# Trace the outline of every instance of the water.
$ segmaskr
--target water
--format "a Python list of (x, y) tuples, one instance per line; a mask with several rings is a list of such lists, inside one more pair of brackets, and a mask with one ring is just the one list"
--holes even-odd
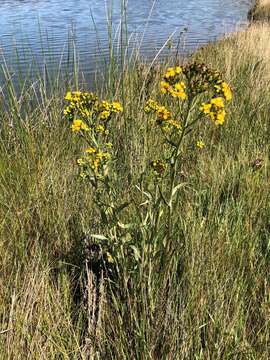
[[(9, 62), (15, 62), (14, 48), (17, 49), (22, 67), (27, 67), (32, 56), (36, 58), (38, 63), (45, 60), (52, 66), (59, 63), (61, 58), (63, 63), (68, 62), (69, 50), (69, 43), (75, 41), (80, 58), (81, 68), (85, 73), (90, 73), (96, 68), (97, 59), (101, 56), (108, 56), (107, 14), (110, 3), (103, 0), (0, 0), (0, 52), (4, 53), (5, 59)], [(140, 51), (145, 57), (152, 58), (173, 33), (172, 40), (173, 47), (177, 44), (179, 36), (181, 36), (181, 51), (187, 53), (206, 43), (234, 30), (238, 26), (246, 22), (247, 13), (251, 5), (252, 0), (170, 0), (128, 0), (127, 15), (128, 30), (131, 46), (140, 46)], [(114, 0), (112, 7), (112, 20), (116, 46), (119, 38), (118, 34), (121, 10), (121, 0)], [(165, 46), (163, 53), (169, 49)]]

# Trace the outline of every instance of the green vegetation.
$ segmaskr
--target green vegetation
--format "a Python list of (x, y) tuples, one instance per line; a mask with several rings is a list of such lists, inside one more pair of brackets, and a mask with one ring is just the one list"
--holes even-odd
[[(0, 162), (0, 223), (0, 359), (77, 359), (90, 357), (98, 359), (269, 359), (269, 325), (270, 297), (269, 284), (270, 234), (269, 109), (270, 75), (269, 26), (256, 24), (247, 30), (200, 50), (192, 59), (219, 70), (233, 90), (233, 100), (228, 104), (224, 126), (216, 126), (202, 117), (193, 132), (181, 142), (181, 166), (174, 175), (180, 187), (173, 211), (169, 211), (170, 246), (163, 245), (162, 238), (155, 239), (155, 249), (151, 243), (139, 249), (133, 242), (136, 234), (129, 231), (129, 224), (137, 215), (136, 207), (124, 207), (123, 237), (118, 238), (117, 259), (109, 244), (104, 257), (103, 247), (105, 224), (101, 222), (97, 209), (96, 193), (88, 182), (79, 178), (76, 160), (85, 148), (85, 144), (77, 140), (77, 122), (73, 133), (63, 112), (66, 89), (58, 76), (52, 77), (50, 93), (41, 75), (34, 83), (23, 82), (17, 95), (5, 66), (6, 85), (5, 94), (1, 99)], [(149, 189), (142, 189), (139, 175), (147, 169), (151, 159), (160, 159), (163, 140), (144, 110), (149, 98), (157, 98), (165, 66), (123, 62), (121, 73), (110, 66), (107, 80), (98, 91), (98, 96), (111, 102), (118, 100), (123, 106), (123, 112), (111, 119), (110, 138), (116, 155), (113, 197), (124, 202), (132, 198), (144, 210), (152, 200)], [(91, 234), (98, 234), (96, 252), (84, 246)], [(155, 174), (145, 174), (149, 184), (156, 182)], [(151, 164), (159, 174), (160, 162)], [(92, 260), (86, 273), (85, 258)], [(177, 103), (169, 109), (176, 114)], [(166, 65), (176, 65), (171, 58)]]

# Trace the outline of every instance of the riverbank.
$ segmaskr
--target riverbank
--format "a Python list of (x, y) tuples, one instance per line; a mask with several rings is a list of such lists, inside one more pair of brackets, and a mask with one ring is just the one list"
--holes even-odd
[[(116, 240), (122, 244), (116, 270), (113, 264), (109, 271), (118, 271), (118, 277), (99, 283), (99, 293), (94, 291), (100, 278), (88, 279), (91, 287), (89, 303), (85, 303), (85, 256), (82, 239), (86, 232), (102, 234), (106, 226), (99, 225), (90, 184), (79, 179), (75, 160), (81, 153), (82, 145), (70, 130), (70, 125), (63, 115), (65, 86), (59, 80), (51, 93), (46, 90), (46, 78), (24, 85), (22, 94), (18, 97), (10, 83), (7, 97), (0, 102), (1, 135), (0, 140), (0, 269), (0, 352), (5, 359), (42, 359), (86, 359), (85, 338), (89, 342), (94, 359), (235, 359), (267, 360), (270, 356), (269, 301), (270, 174), (269, 144), (270, 40), (269, 26), (265, 24), (253, 24), (248, 29), (211, 44), (194, 54), (194, 59), (220, 71), (233, 89), (233, 99), (227, 110), (226, 121), (222, 127), (216, 127), (207, 119), (202, 120), (185, 145), (181, 160), (182, 167), (177, 176), (182, 185), (176, 210), (172, 215), (174, 247), (164, 266), (158, 252), (146, 242), (137, 244), (133, 242), (137, 234), (129, 223), (137, 213), (133, 208), (125, 214), (126, 225), (121, 224), (123, 236)], [(157, 96), (164, 65), (133, 64), (120, 74), (112, 74), (110, 81), (98, 93), (104, 99), (118, 99), (124, 106), (124, 114), (117, 118), (112, 130), (113, 148), (116, 158), (117, 176), (114, 180), (115, 191), (123, 201), (130, 198), (145, 211), (157, 193), (141, 187), (145, 177), (137, 177), (152, 160), (162, 156), (160, 134), (144, 113), (146, 99)], [(127, 260), (130, 256), (137, 261), (137, 266), (131, 274)], [(155, 245), (163, 251), (162, 239), (155, 239)], [(144, 219), (144, 232), (152, 215)], [(196, 146), (199, 139), (206, 145), (200, 148)], [(158, 258), (159, 269), (153, 267)]]
[(269, 21), (270, 19), (270, 1), (268, 0), (256, 0), (255, 4), (249, 12), (248, 15), (248, 19), (251, 21)]

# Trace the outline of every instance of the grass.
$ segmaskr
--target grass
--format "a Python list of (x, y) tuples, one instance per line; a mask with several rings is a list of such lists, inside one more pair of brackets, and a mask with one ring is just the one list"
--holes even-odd
[[(195, 143), (199, 135), (203, 137), (207, 147), (202, 151), (192, 150), (186, 145), (181, 177), (187, 184), (173, 217), (175, 228), (175, 246), (173, 255), (159, 275), (149, 265), (130, 276), (124, 259), (114, 293), (102, 278), (97, 294), (95, 278), (85, 275), (83, 244), (82, 238), (90, 230), (100, 231), (89, 186), (78, 180), (75, 159), (80, 149), (62, 115), (64, 88), (59, 81), (51, 94), (45, 92), (43, 78), (39, 78), (34, 87), (25, 85), (20, 96), (16, 95), (12, 83), (8, 83), (8, 94), (1, 100), (0, 159), (0, 268), (0, 359), (77, 359), (90, 357), (99, 359), (269, 359), (270, 321), (269, 263), (270, 259), (269, 120), (270, 71), (269, 26), (256, 24), (244, 31), (201, 49), (193, 57), (221, 71), (233, 88), (234, 96), (225, 125), (218, 129), (208, 124), (201, 124), (191, 143)], [(115, 125), (114, 133), (116, 150), (119, 157), (117, 191), (124, 199), (133, 190), (140, 172), (152, 157), (158, 156), (159, 139), (149, 126), (143, 110), (144, 104), (149, 95), (155, 95), (163, 65), (148, 66), (143, 64), (127, 66), (109, 87), (105, 85), (98, 90), (105, 99), (113, 95), (125, 104), (124, 114)], [(86, 282), (90, 290), (87, 304), (82, 300)], [(96, 320), (93, 310), (97, 304), (94, 296), (98, 296), (99, 316)]]
[(249, 19), (253, 21), (269, 21), (270, 19), (270, 1), (268, 0), (256, 0), (255, 4), (249, 13)]

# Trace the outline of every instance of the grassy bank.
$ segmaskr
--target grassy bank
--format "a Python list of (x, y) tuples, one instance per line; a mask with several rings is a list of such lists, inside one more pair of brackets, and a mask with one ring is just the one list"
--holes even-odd
[(253, 7), (250, 11), (248, 16), (251, 21), (269, 21), (270, 19), (270, 1), (268, 0), (256, 0), (256, 1)]
[[(157, 277), (149, 265), (144, 272), (140, 267), (130, 278), (125, 271), (129, 264), (123, 264), (113, 297), (109, 286), (104, 282), (99, 291), (99, 318), (96, 324), (92, 311), (97, 301), (90, 295), (88, 306), (83, 299), (85, 279), (83, 239), (86, 232), (102, 233), (93, 204), (93, 195), (88, 183), (78, 180), (76, 162), (81, 146), (75, 139), (62, 112), (65, 89), (57, 86), (52, 94), (45, 92), (42, 79), (33, 86), (25, 87), (21, 96), (15, 96), (11, 86), (8, 95), (1, 99), (0, 170), (0, 220), (0, 359), (78, 359), (86, 357), (85, 341), (87, 337), (93, 359), (269, 359), (270, 313), (269, 270), (270, 252), (269, 149), (270, 33), (268, 25), (254, 25), (247, 30), (200, 50), (194, 57), (221, 71), (232, 87), (234, 95), (224, 127), (218, 128), (201, 123), (186, 148), (182, 161), (181, 180), (186, 184), (173, 217), (175, 228), (175, 246), (171, 259)], [(118, 194), (125, 199), (138, 183), (138, 175), (152, 158), (159, 156), (160, 140), (149, 124), (143, 109), (149, 96), (155, 96), (163, 70), (161, 65), (151, 67), (142, 64), (128, 68), (100, 91), (100, 96), (107, 99), (116, 98), (124, 104), (124, 114), (117, 119), (113, 130), (114, 144), (118, 158), (116, 186)], [(201, 136), (206, 145), (202, 151), (193, 146)]]

